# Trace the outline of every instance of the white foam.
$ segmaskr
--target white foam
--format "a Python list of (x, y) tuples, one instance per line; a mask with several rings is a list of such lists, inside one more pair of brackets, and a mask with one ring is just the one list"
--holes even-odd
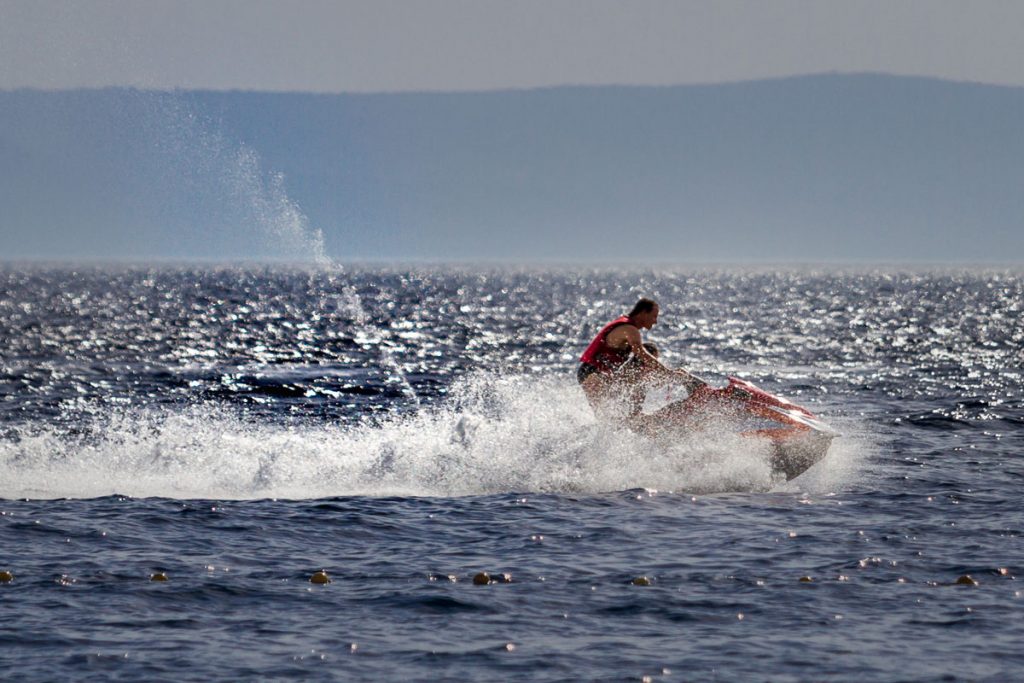
[[(566, 378), (546, 379), (481, 375), (459, 382), (448, 404), (379, 423), (344, 426), (287, 426), (252, 422), (208, 404), (175, 411), (127, 411), (84, 426), (87, 436), (69, 434), (36, 424), (22, 429), (15, 439), (0, 441), (0, 498), (83, 498), (117, 494), (142, 497), (233, 499), (282, 498), (306, 499), (339, 496), (454, 496), (514, 492), (596, 493), (637, 488), (703, 492), (768, 490), (778, 483), (771, 473), (766, 446), (726, 432), (656, 440), (597, 425), (575, 382)], [(805, 481), (832, 488), (851, 475), (854, 458), (848, 451), (835, 471)], [(829, 467), (832, 455), (814, 469)]]

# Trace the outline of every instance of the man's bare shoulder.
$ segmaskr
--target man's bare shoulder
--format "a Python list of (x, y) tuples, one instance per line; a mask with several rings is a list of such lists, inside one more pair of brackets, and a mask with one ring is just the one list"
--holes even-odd
[(606, 338), (606, 342), (613, 347), (622, 345), (639, 338), (640, 334), (639, 329), (634, 325), (630, 323), (623, 323), (609, 332)]

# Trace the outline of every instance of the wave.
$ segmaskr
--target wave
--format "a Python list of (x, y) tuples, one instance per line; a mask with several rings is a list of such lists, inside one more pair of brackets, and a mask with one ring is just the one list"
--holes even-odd
[(457, 382), (446, 405), (419, 409), (415, 414), (345, 425), (285, 425), (249, 420), (211, 402), (177, 409), (122, 410), (69, 429), (43, 424), (24, 425), (0, 443), (0, 498), (89, 498), (110, 495), (188, 499), (305, 499), (344, 496), (457, 496), (520, 492), (593, 494), (638, 488), (690, 492), (759, 491), (774, 488), (832, 490), (855, 475), (864, 450), (855, 439), (837, 439), (825, 460), (799, 479), (784, 485), (771, 470), (768, 445), (740, 437), (726, 428), (657, 441), (597, 424), (576, 384), (563, 378), (543, 379), (482, 373)]

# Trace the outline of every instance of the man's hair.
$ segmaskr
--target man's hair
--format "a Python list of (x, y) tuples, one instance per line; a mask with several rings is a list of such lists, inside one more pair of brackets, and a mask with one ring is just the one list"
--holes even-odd
[(648, 298), (642, 298), (637, 301), (629, 315), (630, 318), (639, 314), (652, 311), (658, 304), (655, 300)]

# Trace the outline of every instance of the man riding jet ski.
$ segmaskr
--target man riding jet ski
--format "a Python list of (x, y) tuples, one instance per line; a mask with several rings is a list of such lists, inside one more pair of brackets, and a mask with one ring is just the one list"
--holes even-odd
[[(615, 319), (603, 327), (581, 356), (577, 379), (598, 419), (623, 425), (645, 436), (660, 437), (674, 433), (704, 429), (727, 422), (737, 425), (737, 431), (744, 436), (768, 440), (772, 448), (772, 463), (775, 470), (792, 479), (824, 457), (836, 433), (806, 409), (786, 400), (772, 395), (741, 379), (730, 377), (725, 387), (715, 388), (686, 370), (668, 368), (661, 364), (657, 347), (642, 341), (640, 329), (650, 329), (658, 321), (659, 307), (655, 300), (643, 298), (638, 301), (629, 314)], [(651, 384), (683, 385), (690, 394), (648, 415), (642, 412), (646, 387)]]

